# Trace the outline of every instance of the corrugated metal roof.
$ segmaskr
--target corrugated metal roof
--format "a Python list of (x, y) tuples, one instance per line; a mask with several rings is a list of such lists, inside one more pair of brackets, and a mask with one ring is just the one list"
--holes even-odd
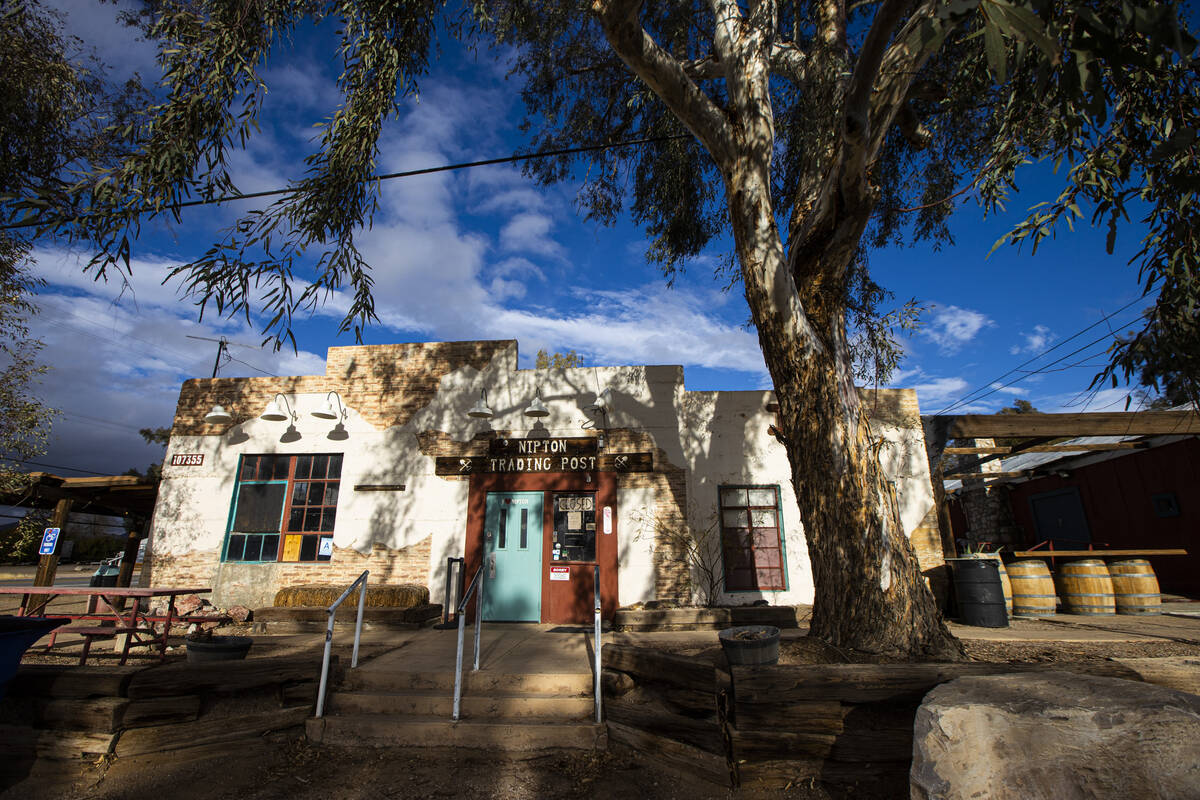
[[(1029, 471), (1061, 460), (1076, 458), (1091, 451), (1082, 449), (1072, 452), (1026, 452), (1006, 457), (1000, 460), (999, 472), (1008, 472)], [(1109, 444), (1136, 441), (1144, 437), (1134, 435), (1127, 436), (1093, 436), (1079, 437), (1056, 443), (1056, 446), (1062, 447), (1074, 444)], [(944, 489), (947, 493), (956, 491), (962, 487), (962, 480), (945, 480)]]

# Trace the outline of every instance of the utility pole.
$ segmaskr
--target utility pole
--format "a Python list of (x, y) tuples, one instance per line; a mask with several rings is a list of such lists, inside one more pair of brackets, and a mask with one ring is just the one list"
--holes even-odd
[(212, 378), (216, 378), (217, 377), (220, 364), (220, 359), (227, 346), (226, 338), (222, 337), (218, 342), (217, 352), (213, 367)]
[[(218, 345), (216, 356), (213, 367), (212, 376), (214, 379), (218, 376), (222, 355), (228, 355), (228, 346), (231, 344), (242, 347), (260, 349), (258, 345), (246, 344), (235, 342), (231, 342), (225, 337), (215, 338), (187, 335), (187, 338), (212, 342), (216, 342)], [(251, 367), (259, 371), (257, 367)]]

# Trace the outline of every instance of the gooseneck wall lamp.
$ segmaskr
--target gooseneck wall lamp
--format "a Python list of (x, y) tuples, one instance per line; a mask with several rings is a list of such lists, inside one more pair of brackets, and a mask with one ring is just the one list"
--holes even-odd
[[(311, 412), (313, 417), (320, 419), (331, 420), (339, 420), (343, 419), (347, 416), (347, 412), (339, 394), (335, 391), (331, 391), (327, 393), (326, 403), (323, 408)], [(337, 408), (335, 409), (334, 403), (335, 399), (337, 403)]]
[(205, 415), (204, 420), (207, 424), (222, 425), (228, 424), (233, 422), (233, 417), (221, 404), (215, 404), (212, 409)]
[(530, 404), (523, 412), (526, 417), (537, 419), (547, 417), (550, 413), (540, 397), (540, 391), (534, 395), (536, 396)]
[(260, 418), (264, 420), (275, 422), (289, 420), (294, 421), (298, 420), (298, 415), (291, 408), (285, 396), (278, 392), (268, 405), (266, 409)]
[(481, 389), (479, 400), (467, 411), (467, 415), (472, 418), (479, 419), (489, 419), (493, 418), (494, 414), (487, 404), (486, 389)]

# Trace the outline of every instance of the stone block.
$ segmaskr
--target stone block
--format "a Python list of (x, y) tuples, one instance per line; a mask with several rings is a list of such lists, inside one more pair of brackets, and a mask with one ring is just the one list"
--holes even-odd
[(910, 783), (912, 800), (1096, 800), (1134, 798), (1160, 800), (1200, 797), (1200, 697), (1157, 686), (1114, 678), (1053, 672), (957, 678), (930, 691), (916, 714)]

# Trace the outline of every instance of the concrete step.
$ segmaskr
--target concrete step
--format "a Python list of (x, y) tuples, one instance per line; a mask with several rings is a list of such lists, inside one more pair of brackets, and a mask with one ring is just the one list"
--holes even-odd
[[(505, 695), (490, 694), (481, 696), (465, 695), (461, 698), (461, 716), (465, 719), (495, 720), (537, 718), (551, 720), (566, 720), (585, 719), (594, 712), (594, 700), (593, 696)], [(389, 714), (432, 717), (447, 720), (451, 719), (453, 708), (452, 691), (433, 694), (422, 692), (349, 692), (339, 691), (330, 697), (330, 710), (337, 715), (368, 714)]]
[[(487, 671), (473, 672), (464, 667), (463, 677), (464, 695), (513, 695), (526, 694), (567, 696), (589, 694), (593, 693), (593, 678), (591, 673), (501, 673)], [(357, 692), (399, 692), (415, 690), (439, 690), (452, 695), (454, 687), (454, 670), (433, 672), (414, 672), (394, 670), (364, 669), (347, 670), (342, 691)]]
[(343, 745), (396, 746), (456, 747), (514, 752), (548, 749), (603, 749), (606, 745), (606, 727), (590, 722), (487, 720), (462, 720), (458, 722), (383, 714), (349, 714), (307, 719), (306, 734), (310, 741)]

